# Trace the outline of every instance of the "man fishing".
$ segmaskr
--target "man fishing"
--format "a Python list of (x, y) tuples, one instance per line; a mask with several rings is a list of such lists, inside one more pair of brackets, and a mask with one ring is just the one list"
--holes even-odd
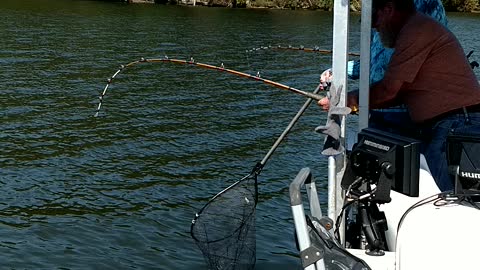
[[(372, 35), (370, 54), (371, 54), (370, 73), (370, 83), (372, 84), (378, 82), (384, 77), (385, 71), (390, 60), (394, 50), (391, 48), (386, 48), (382, 45), (379, 34), (375, 30)], [(436, 20), (447, 28), (447, 20), (445, 10), (442, 4), (441, 0), (413, 0), (417, 11), (429, 16)], [(348, 77), (355, 80), (359, 78), (360, 61), (348, 61)], [(331, 69), (327, 69), (321, 74), (320, 79), (324, 86), (333, 80), (333, 76)]]
[[(422, 134), (422, 152), (425, 156), (431, 173), (441, 191), (453, 189), (453, 182), (448, 173), (446, 154), (446, 138), (449, 132), (460, 128), (465, 131), (480, 130), (480, 86), (465, 56), (463, 49), (454, 35), (446, 28), (435, 20), (416, 11), (413, 0), (373, 0), (372, 21), (372, 26), (379, 34), (382, 44), (386, 47), (395, 49), (383, 78), (370, 86), (370, 109), (385, 108), (400, 105), (405, 105), (409, 112), (410, 117)], [(358, 91), (348, 92), (347, 103), (349, 107), (358, 106)], [(329, 102), (326, 97), (318, 102), (325, 109), (329, 109)]]
[[(383, 79), (387, 67), (395, 49), (384, 47), (381, 41), (379, 33), (373, 30), (370, 49), (371, 60), (370, 63), (370, 84), (373, 84)], [(412, 123), (408, 112), (404, 106), (392, 107), (394, 108), (379, 109), (370, 111), (370, 125), (376, 127), (380, 125), (385, 129), (393, 127), (397, 128), (400, 126), (406, 129), (412, 128)], [(441, 0), (413, 0), (417, 11), (433, 18), (446, 27), (448, 24), (444, 7)], [(360, 60), (349, 61), (347, 67), (347, 73), (349, 78), (354, 80), (359, 79)], [(320, 77), (320, 81), (324, 87), (333, 80), (333, 75), (331, 68), (324, 71)]]

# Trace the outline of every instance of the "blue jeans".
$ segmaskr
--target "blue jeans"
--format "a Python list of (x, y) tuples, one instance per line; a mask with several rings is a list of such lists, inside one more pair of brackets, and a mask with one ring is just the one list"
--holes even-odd
[(461, 113), (445, 117), (437, 122), (430, 128), (431, 138), (429, 141), (423, 141), (422, 147), (421, 151), (425, 156), (428, 165), (433, 177), (441, 191), (454, 190), (454, 177), (448, 174), (448, 169), (446, 151), (446, 139), (449, 132), (461, 129), (463, 132), (480, 133), (480, 112), (475, 112), (473, 113), (468, 113), (471, 122), (467, 124), (465, 115)]
[[(375, 128), (383, 130), (397, 134), (400, 133), (405, 136), (409, 136), (411, 131), (416, 129), (418, 127), (412, 121), (408, 112), (404, 109), (395, 110), (374, 110), (370, 111), (369, 127)], [(411, 133), (412, 135), (415, 133)]]

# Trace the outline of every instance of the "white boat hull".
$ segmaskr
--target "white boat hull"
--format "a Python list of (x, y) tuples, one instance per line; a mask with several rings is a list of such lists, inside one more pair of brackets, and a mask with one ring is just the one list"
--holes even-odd
[[(349, 252), (365, 261), (374, 270), (417, 270), (433, 269), (438, 270), (465, 269), (480, 269), (480, 264), (478, 256), (478, 246), (480, 242), (480, 211), (468, 202), (460, 202), (455, 199), (438, 201), (437, 205), (429, 203), (410, 209), (411, 206), (422, 200), (440, 192), (428, 170), (425, 160), (421, 155), (420, 186), (420, 197), (409, 197), (394, 191), (391, 192), (392, 202), (380, 206), (380, 210), (384, 212), (387, 219), (388, 227), (386, 234), (387, 245), (390, 251), (383, 256), (371, 256), (366, 254), (365, 250), (349, 249)], [(405, 212), (411, 210), (404, 216)]]

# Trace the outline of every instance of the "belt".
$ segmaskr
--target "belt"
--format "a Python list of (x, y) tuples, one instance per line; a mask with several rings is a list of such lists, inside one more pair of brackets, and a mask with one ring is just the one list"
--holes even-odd
[(443, 119), (450, 116), (457, 115), (464, 115), (465, 117), (466, 122), (469, 123), (470, 121), (469, 113), (471, 113), (480, 112), (480, 104), (477, 104), (469, 106), (463, 107), (446, 112), (436, 116), (430, 119), (425, 121), (421, 126), (425, 125), (430, 126)]

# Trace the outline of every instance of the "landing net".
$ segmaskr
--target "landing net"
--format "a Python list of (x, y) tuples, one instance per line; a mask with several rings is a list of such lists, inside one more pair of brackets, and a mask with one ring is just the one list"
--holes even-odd
[(257, 173), (253, 172), (219, 193), (206, 204), (195, 217), (191, 226), (191, 234), (195, 242), (202, 252), (206, 260), (209, 269), (253, 269), (256, 258), (256, 249), (255, 210), (258, 196)]
[[(192, 222), (191, 229), (191, 235), (195, 242), (202, 252), (208, 265), (208, 269), (223, 270), (236, 270), (253, 269), (256, 261), (255, 210), (258, 199), (258, 188), (257, 179), (264, 166), (275, 150), (284, 139), (304, 112), (309, 106), (313, 99), (309, 98), (300, 109), (282, 133), (262, 160), (253, 169), (251, 173), (214, 196), (196, 215)], [(324, 88), (320, 83), (313, 92), (314, 95)]]

